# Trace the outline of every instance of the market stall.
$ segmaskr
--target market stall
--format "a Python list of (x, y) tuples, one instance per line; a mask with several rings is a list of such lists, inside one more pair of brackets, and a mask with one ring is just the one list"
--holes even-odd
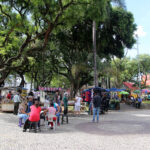
[(9, 99), (8, 100), (7, 95), (9, 92), (10, 91), (13, 93), (17, 90), (16, 87), (2, 87), (1, 89), (0, 87), (2, 99), (1, 107), (1, 111), (6, 112), (13, 112), (14, 108), (14, 104), (12, 100), (13, 99)]
[[(18, 87), (2, 87), (1, 89), (0, 87), (2, 99), (1, 107), (1, 111), (6, 112), (12, 112), (14, 111), (14, 107), (13, 96), (15, 92), (19, 92), (22, 100), (24, 100), (26, 98), (27, 94), (27, 89)], [(7, 96), (10, 91), (11, 91), (11, 95), (10, 100)]]

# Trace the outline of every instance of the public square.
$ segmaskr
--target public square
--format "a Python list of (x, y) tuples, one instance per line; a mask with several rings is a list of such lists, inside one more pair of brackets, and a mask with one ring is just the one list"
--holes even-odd
[(22, 132), (22, 128), (18, 128), (18, 117), (10, 113), (0, 113), (0, 150), (50, 150), (48, 149), (55, 150), (80, 150), (78, 149), (85, 150), (150, 150), (150, 127), (149, 129), (150, 121), (150, 110), (135, 109), (125, 104), (121, 104), (121, 110), (117, 111), (110, 111), (104, 115), (100, 116), (100, 123), (92, 123), (92, 116), (84, 115), (77, 117), (69, 117), (69, 124), (65, 124), (57, 127), (55, 131), (51, 130), (46, 130), (45, 126), (41, 127), (42, 131), (37, 133)]

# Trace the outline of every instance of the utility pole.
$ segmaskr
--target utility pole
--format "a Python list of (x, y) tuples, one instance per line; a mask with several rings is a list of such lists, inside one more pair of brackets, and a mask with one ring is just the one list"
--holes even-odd
[(141, 74), (140, 71), (141, 73), (140, 68), (140, 64), (139, 51), (139, 38), (137, 34), (136, 33), (137, 43), (137, 52), (138, 66), (138, 80), (140, 90), (141, 88), (141, 81), (140, 76), (141, 78)]
[(98, 80), (97, 73), (97, 69), (96, 56), (96, 23), (97, 22), (93, 21), (93, 38), (92, 36), (93, 40), (93, 48), (94, 62), (94, 85), (97, 86), (98, 86)]

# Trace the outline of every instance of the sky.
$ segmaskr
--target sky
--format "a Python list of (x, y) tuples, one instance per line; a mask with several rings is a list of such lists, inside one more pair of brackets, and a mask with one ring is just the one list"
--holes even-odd
[[(133, 14), (135, 21), (135, 22), (137, 25), (138, 30), (135, 32), (137, 33), (139, 38), (138, 37), (139, 54), (149, 54), (150, 56), (150, 0), (125, 0), (127, 9), (129, 11)], [(127, 56), (129, 56), (133, 58), (136, 57), (137, 54), (137, 50), (135, 48), (137, 48), (137, 44), (134, 45), (134, 49), (128, 50), (128, 52)]]

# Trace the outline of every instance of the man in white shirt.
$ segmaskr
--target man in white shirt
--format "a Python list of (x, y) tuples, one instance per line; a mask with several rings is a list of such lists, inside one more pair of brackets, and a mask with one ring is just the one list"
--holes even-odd
[(13, 98), (14, 104), (14, 113), (13, 111), (14, 115), (17, 115), (18, 114), (19, 104), (21, 102), (20, 98), (19, 93), (16, 93)]
[(78, 114), (80, 117), (80, 110), (82, 98), (81, 98), (79, 94), (75, 99), (76, 100), (75, 105), (75, 114)]

